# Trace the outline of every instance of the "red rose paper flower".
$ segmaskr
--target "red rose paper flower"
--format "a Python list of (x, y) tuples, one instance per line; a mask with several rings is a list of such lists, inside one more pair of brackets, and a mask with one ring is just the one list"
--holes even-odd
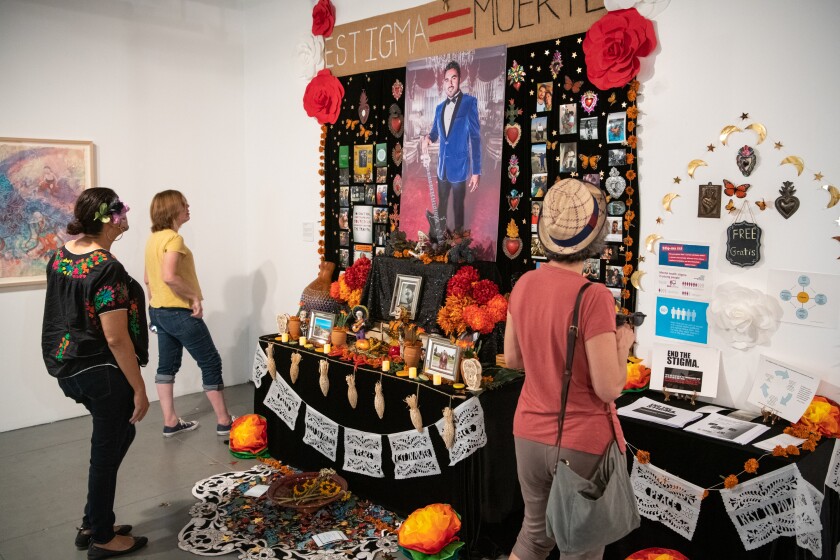
[(326, 38), (331, 36), (334, 27), (336, 10), (330, 0), (319, 0), (313, 9), (312, 16), (312, 34), (316, 36), (322, 35)]
[(640, 64), (638, 58), (650, 55), (656, 47), (657, 41), (652, 22), (640, 15), (635, 8), (608, 12), (589, 29), (583, 42), (588, 78), (597, 87), (603, 90), (626, 85), (638, 73)]
[(316, 118), (319, 124), (334, 124), (338, 117), (344, 93), (343, 84), (327, 69), (322, 69), (309, 83), (306, 88), (303, 100), (304, 109), (309, 116)]

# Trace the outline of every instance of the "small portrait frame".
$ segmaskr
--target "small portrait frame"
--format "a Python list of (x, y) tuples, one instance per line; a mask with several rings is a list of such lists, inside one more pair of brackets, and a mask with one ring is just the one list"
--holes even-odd
[(308, 340), (324, 344), (330, 340), (330, 333), (335, 323), (336, 317), (335, 313), (330, 313), (318, 311), (312, 311), (309, 325)]
[(618, 112), (614, 113), (609, 113), (607, 119), (607, 144), (620, 144), (626, 142), (626, 112)]
[(398, 274), (396, 278), (389, 311), (390, 316), (396, 316), (401, 306), (407, 309), (409, 318), (414, 320), (421, 296), (420, 292), (423, 280), (423, 276), (417, 276)]
[(447, 339), (439, 337), (430, 337), (428, 340), (424, 364), (424, 373), (429, 374), (439, 374), (443, 378), (456, 382), (458, 381), (461, 349)]
[(579, 136), (581, 140), (588, 141), (598, 140), (598, 117), (589, 117), (580, 119)]

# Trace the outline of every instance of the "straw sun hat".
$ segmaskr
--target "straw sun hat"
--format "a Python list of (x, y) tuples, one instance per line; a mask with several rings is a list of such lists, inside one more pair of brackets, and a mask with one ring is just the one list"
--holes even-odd
[(601, 190), (592, 184), (569, 178), (556, 182), (546, 194), (538, 222), (538, 234), (540, 242), (546, 251), (560, 255), (572, 254), (583, 249), (596, 240), (606, 219), (606, 200)]

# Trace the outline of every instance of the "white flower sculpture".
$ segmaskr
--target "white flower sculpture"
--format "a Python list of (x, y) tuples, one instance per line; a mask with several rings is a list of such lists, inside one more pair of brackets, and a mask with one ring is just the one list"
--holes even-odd
[(670, 0), (604, 0), (604, 6), (607, 11), (611, 11), (623, 9), (636, 8), (640, 15), (648, 19), (652, 19), (657, 15), (666, 9), (669, 4)]
[(778, 330), (783, 311), (781, 305), (772, 297), (756, 289), (748, 288), (732, 282), (727, 282), (718, 286), (709, 308), (712, 324), (729, 343), (734, 348), (743, 350), (758, 345), (767, 345), (773, 333)]
[(311, 34), (300, 42), (297, 48), (299, 68), (299, 75), (306, 80), (310, 80), (321, 70), (325, 67), (324, 54), (324, 41), (323, 36), (313, 36)]

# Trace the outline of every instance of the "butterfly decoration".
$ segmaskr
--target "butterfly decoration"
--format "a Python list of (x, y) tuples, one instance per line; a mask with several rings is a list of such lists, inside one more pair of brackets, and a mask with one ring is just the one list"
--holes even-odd
[(587, 169), (587, 168), (591, 167), (591, 169), (595, 170), (598, 164), (600, 157), (599, 155), (589, 156), (584, 155), (580, 155), (579, 158), (581, 160), (583, 169)]
[(724, 193), (730, 197), (734, 196), (738, 198), (743, 198), (746, 196), (748, 189), (752, 186), (749, 184), (744, 184), (736, 186), (731, 182), (729, 180), (723, 179), (724, 185)]
[(755, 203), (761, 211), (764, 211), (765, 210), (767, 205), (763, 198), (762, 200), (758, 201), (755, 202)]
[(366, 142), (373, 132), (371, 129), (367, 129), (363, 126), (365, 125), (360, 125), (360, 129), (357, 134), (362, 137), (363, 137)]
[(559, 141), (552, 142), (548, 142), (547, 140), (546, 145), (547, 150), (552, 150), (556, 148), (559, 142)]
[(568, 75), (564, 75), (564, 84), (563, 86), (564, 90), (569, 91), (573, 93), (579, 93), (581, 88), (585, 81), (580, 81), (574, 82)]
[(736, 211), (736, 207), (734, 204), (732, 199), (730, 199), (725, 207), (726, 210), (730, 213)]
[(359, 120), (345, 119), (345, 128), (348, 129), (354, 129), (358, 124), (359, 126)]
[(616, 101), (616, 94), (614, 91), (607, 99), (608, 101), (611, 105), (615, 103)]

